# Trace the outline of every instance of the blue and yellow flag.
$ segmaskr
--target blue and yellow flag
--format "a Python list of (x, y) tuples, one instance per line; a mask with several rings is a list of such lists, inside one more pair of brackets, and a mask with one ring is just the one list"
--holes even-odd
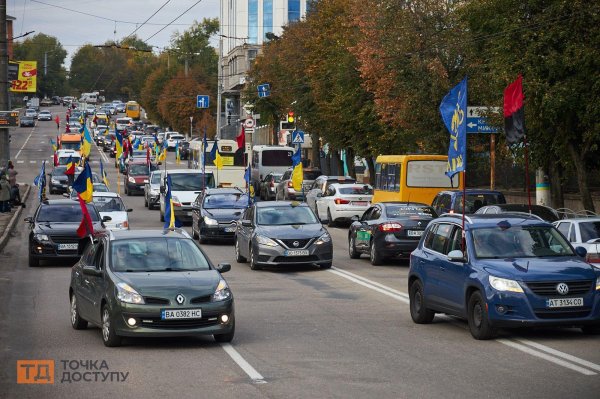
[(297, 149), (292, 158), (292, 168), (293, 166), (292, 179), (291, 177), (293, 187), (295, 191), (302, 191), (303, 173), (303, 167), (301, 159), (301, 148), (299, 144)]
[(52, 140), (54, 139), (50, 139), (50, 142), (52, 146), (54, 152), (56, 152), (58, 148), (56, 143)]
[(446, 95), (442, 101), (439, 108), (444, 123), (450, 133), (450, 141), (448, 155), (448, 161), (446, 175), (451, 179), (457, 173), (466, 170), (466, 140), (467, 84), (467, 77), (466, 77)]
[(45, 167), (46, 161), (44, 160), (40, 169), (40, 170), (39, 174), (35, 177), (34, 181), (34, 185), (38, 187), (39, 189), (39, 193), (38, 197), (41, 202), (44, 198), (45, 196), (46, 178)]
[(213, 147), (210, 153), (210, 156), (214, 165), (217, 166), (217, 170), (221, 170), (223, 166), (223, 161), (218, 150), (218, 141), (215, 137), (215, 143), (214, 141)]
[(176, 219), (174, 211), (174, 204), (172, 199), (171, 190), (171, 177), (169, 174), (167, 177), (167, 190), (165, 198), (165, 211), (164, 220), (165, 218), (164, 229), (168, 228), (181, 227), (182, 223)]
[(88, 157), (91, 151), (92, 139), (91, 135), (86, 125), (83, 126), (82, 140), (82, 144), (81, 151), (83, 156)]
[(115, 128), (115, 135), (116, 139), (115, 143), (116, 149), (116, 159), (120, 158), (123, 151), (123, 137), (121, 133)]
[(180, 164), (181, 159), (180, 158), (179, 141), (177, 141), (176, 144), (175, 148), (176, 158), (176, 164)]
[(103, 166), (102, 160), (100, 160), (100, 175), (105, 185), (110, 189), (109, 185), (109, 181), (106, 173)]
[(82, 199), (87, 203), (92, 202), (93, 193), (93, 189), (92, 172), (88, 162), (86, 162), (83, 170), (74, 182), (72, 188), (79, 193)]

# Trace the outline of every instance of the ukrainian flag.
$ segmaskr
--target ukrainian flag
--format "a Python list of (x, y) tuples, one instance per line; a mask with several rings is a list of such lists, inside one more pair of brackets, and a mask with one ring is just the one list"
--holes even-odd
[(182, 223), (176, 219), (174, 212), (174, 205), (172, 200), (171, 189), (171, 177), (169, 174), (167, 177), (167, 190), (165, 198), (165, 211), (164, 220), (165, 218), (164, 228), (167, 229), (167, 228), (171, 229), (175, 227), (181, 227)]
[(86, 125), (84, 125), (83, 130), (83, 139), (82, 146), (81, 151), (82, 149), (82, 156), (83, 154), (86, 158), (89, 156), (91, 149), (92, 142), (92, 138), (90, 133)]
[(83, 170), (81, 174), (77, 178), (73, 184), (73, 189), (78, 192), (83, 200), (87, 203), (92, 202), (93, 192), (92, 172), (88, 162), (86, 162)]
[(117, 161), (121, 156), (123, 151), (123, 137), (121, 133), (115, 128), (116, 144), (115, 142), (116, 150), (116, 157)]
[(292, 167), (293, 165), (292, 179), (291, 177), (293, 187), (295, 191), (302, 191), (303, 173), (303, 166), (301, 160), (301, 149), (299, 145), (297, 149), (292, 158)]
[(104, 183), (107, 187), (109, 187), (109, 183), (105, 169), (104, 171), (102, 160), (100, 160), (100, 175)]

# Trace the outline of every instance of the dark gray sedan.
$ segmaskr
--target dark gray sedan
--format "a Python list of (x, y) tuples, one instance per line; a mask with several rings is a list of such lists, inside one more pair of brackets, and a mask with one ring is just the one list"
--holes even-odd
[(236, 258), (238, 262), (250, 261), (250, 266), (252, 270), (260, 269), (264, 266), (309, 265), (315, 264), (323, 268), (331, 268), (333, 253), (331, 236), (319, 221), (312, 210), (304, 203), (293, 201), (280, 201), (278, 202), (259, 202), (248, 208), (238, 222), (235, 237)]

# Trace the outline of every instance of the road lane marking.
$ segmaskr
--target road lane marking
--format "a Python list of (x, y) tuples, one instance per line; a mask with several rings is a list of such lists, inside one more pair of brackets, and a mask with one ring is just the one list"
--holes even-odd
[(251, 378), (253, 382), (258, 383), (267, 383), (262, 375), (244, 359), (241, 355), (231, 344), (227, 343), (222, 343), (221, 346), (224, 350), (241, 369)]
[(507, 339), (496, 339), (495, 341), (516, 349), (536, 357), (538, 357), (548, 361), (588, 376), (598, 374), (593, 371), (573, 364), (554, 356), (552, 356), (543, 352)]
[[(358, 284), (393, 298), (401, 302), (408, 304), (409, 300), (406, 294), (400, 295), (393, 292), (394, 291), (399, 292), (388, 287), (382, 285), (378, 283), (374, 284), (368, 279), (363, 280), (345, 273), (336, 268), (334, 269), (327, 269), (328, 272), (335, 274), (341, 277), (345, 278)], [(387, 288), (381, 288), (377, 285), (379, 285)]]
[(408, 294), (385, 285), (379, 283), (356, 274), (343, 269), (338, 268), (334, 266), (330, 270), (335, 270), (365, 282), (381, 288), (391, 292), (398, 295), (402, 296), (408, 299), (409, 298)]
[(19, 156), (21, 152), (26, 145), (30, 139), (32, 135), (35, 131), (35, 126), (30, 133), (26, 140), (19, 151), (17, 153), (15, 156), (15, 158), (16, 160)]
[(600, 365), (591, 362), (557, 350), (530, 340), (524, 339), (516, 339), (516, 341), (529, 346), (556, 356), (580, 365), (600, 372)]
[(21, 164), (25, 162), (26, 161), (20, 160), (19, 161), (18, 159), (17, 164)]

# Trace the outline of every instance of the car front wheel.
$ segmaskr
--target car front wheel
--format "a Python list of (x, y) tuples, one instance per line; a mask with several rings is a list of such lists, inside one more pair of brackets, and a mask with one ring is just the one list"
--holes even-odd
[(409, 292), (410, 307), (410, 311), (411, 317), (414, 322), (418, 324), (427, 324), (431, 323), (436, 313), (426, 308), (424, 298), (423, 291), (423, 287), (421, 282), (417, 280), (411, 286)]
[(473, 337), (478, 340), (487, 340), (493, 338), (496, 332), (489, 322), (489, 315), (488, 315), (486, 303), (479, 291), (476, 291), (470, 296), (468, 304), (468, 323), (470, 331)]
[(378, 253), (377, 247), (374, 240), (371, 240), (370, 253), (370, 260), (372, 265), (381, 265), (383, 260), (383, 258), (379, 252)]
[(353, 235), (351, 235), (349, 241), (349, 257), (352, 259), (356, 259), (360, 258), (361, 253), (356, 250), (355, 242), (355, 239)]
[(121, 337), (115, 333), (114, 328), (113, 321), (111, 317), (107, 306), (105, 305), (102, 309), (102, 337), (104, 345), (108, 347), (115, 347), (120, 346), (121, 342)]
[(251, 245), (250, 249), (249, 254), (250, 252), (250, 269), (253, 270), (260, 270), (261, 268), (256, 262), (256, 256), (252, 247)]
[(235, 247), (236, 261), (239, 263), (246, 263), (247, 261), (247, 259), (241, 255), (239, 242), (237, 238), (235, 238)]

